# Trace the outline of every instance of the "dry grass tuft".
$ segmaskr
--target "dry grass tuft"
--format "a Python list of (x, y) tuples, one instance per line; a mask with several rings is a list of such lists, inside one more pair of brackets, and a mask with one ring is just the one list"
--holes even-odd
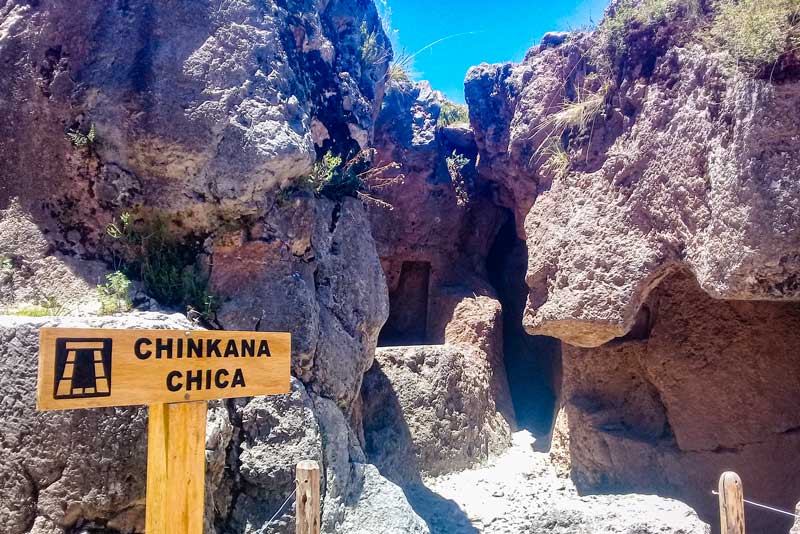
[(800, 43), (800, 0), (721, 0), (716, 7), (717, 14), (711, 29), (711, 36), (722, 48), (726, 50), (739, 65), (747, 69), (759, 69), (776, 63), (782, 55), (797, 48)]

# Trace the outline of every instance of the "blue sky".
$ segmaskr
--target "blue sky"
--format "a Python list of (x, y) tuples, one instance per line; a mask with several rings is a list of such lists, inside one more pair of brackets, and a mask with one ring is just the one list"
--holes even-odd
[(420, 53), (414, 60), (414, 71), (419, 75), (415, 78), (429, 80), (435, 89), (441, 90), (452, 100), (463, 103), (463, 80), (469, 67), (484, 62), (495, 63), (507, 61), (520, 61), (528, 49), (539, 41), (546, 31), (575, 29), (589, 22), (590, 18), (598, 22), (609, 0), (389, 0), (384, 0), (390, 11), (390, 21), (401, 46), (409, 53), (414, 53), (437, 39), (464, 32), (481, 32), (452, 38)]

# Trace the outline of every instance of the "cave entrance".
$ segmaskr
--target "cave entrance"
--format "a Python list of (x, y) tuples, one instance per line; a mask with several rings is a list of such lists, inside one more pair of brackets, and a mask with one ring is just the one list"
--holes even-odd
[(548, 446), (558, 404), (561, 386), (561, 341), (555, 338), (529, 335), (521, 325), (528, 292), (525, 280), (528, 254), (526, 243), (518, 237), (514, 217), (509, 213), (508, 220), (501, 228), (490, 251), (487, 261), (487, 267), (490, 281), (497, 293), (502, 306), (503, 318), (504, 361), (518, 427), (529, 431), (542, 442), (540, 446)]
[(378, 346), (400, 346), (425, 344), (429, 338), (427, 334), (429, 289), (431, 267), (429, 262), (411, 261), (404, 261), (401, 266), (397, 287), (389, 293), (390, 307), (389, 316), (379, 335)]

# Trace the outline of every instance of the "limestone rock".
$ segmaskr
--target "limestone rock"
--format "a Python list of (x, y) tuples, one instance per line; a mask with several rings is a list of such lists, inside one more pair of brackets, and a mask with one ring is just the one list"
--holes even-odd
[(508, 446), (510, 442), (509, 424), (498, 411), (493, 392), (491, 367), (481, 352), (466, 346), (444, 345), (440, 346), (390, 347), (377, 349), (375, 366), (365, 375), (363, 389), (365, 450), (370, 461), (374, 462), (385, 476), (400, 483), (419, 480), (420, 475), (435, 475), (469, 467)]
[[(800, 309), (796, 303), (720, 301), (707, 296), (689, 274), (679, 272), (662, 282), (646, 303), (650, 319), (639, 339), (623, 339), (594, 349), (564, 348), (563, 393), (569, 436), (564, 436), (564, 426), (558, 426), (559, 439), (566, 439), (572, 474), (582, 490), (653, 491), (682, 497), (710, 522), (716, 522), (717, 502), (708, 498), (707, 488), (715, 488), (721, 472), (732, 469), (741, 475), (748, 496), (784, 509), (791, 507), (793, 498), (800, 490), (795, 474), (800, 471), (794, 452), (800, 442), (796, 410), (790, 404), (800, 393), (800, 375), (795, 360)], [(776, 532), (789, 526), (781, 517), (755, 509), (747, 509), (748, 532)], [(563, 459), (563, 447), (554, 451)]]
[(535, 151), (547, 139), (547, 117), (562, 108), (564, 80), (597, 91), (579, 63), (588, 36), (531, 54), (520, 65), (478, 66), (469, 72), (465, 86), (480, 154), (479, 173), (499, 183), (502, 201), (514, 209), (520, 234), (525, 236), (532, 255), (526, 280), (531, 289), (525, 323), (530, 332), (555, 336), (579, 346), (596, 346), (629, 332), (649, 291), (678, 265), (694, 272), (702, 288), (715, 298), (780, 300), (800, 298), (796, 281), (800, 248), (800, 217), (794, 200), (800, 193), (793, 169), (798, 168), (797, 152), (788, 148), (800, 130), (800, 121), (788, 110), (798, 105), (796, 82), (777, 84), (740, 75), (726, 76), (721, 56), (697, 45), (669, 48), (657, 57), (646, 78), (622, 78), (592, 123), (592, 132), (575, 132), (569, 172), (557, 177), (545, 165), (547, 158)]
[(275, 208), (248, 232), (241, 232), (228, 241), (220, 240), (214, 245), (211, 284), (214, 291), (226, 296), (217, 317), (226, 328), (292, 332), (293, 372), (315, 393), (333, 399), (346, 409), (359, 391), (362, 375), (371, 364), (379, 331), (389, 311), (385, 283), (363, 206), (355, 199), (345, 199), (340, 205), (328, 200), (298, 197), (288, 206)]
[(36, 412), (36, 393), (38, 329), (45, 326), (77, 327), (82, 326), (118, 328), (192, 328), (184, 317), (150, 313), (120, 317), (107, 317), (91, 319), (65, 318), (31, 318), (0, 316), (0, 347), (3, 380), (0, 386), (0, 426), (3, 439), (0, 445), (0, 523), (8, 534), (66, 532), (77, 524), (87, 527), (104, 525), (120, 531), (143, 531), (143, 500), (144, 495), (147, 423), (146, 408), (134, 407), (45, 412)]
[[(66, 234), (75, 230), (83, 247), (94, 249), (115, 212), (139, 206), (168, 213), (187, 231), (207, 228), (223, 218), (256, 213), (267, 204), (267, 193), (310, 170), (315, 158), (312, 121), (335, 133), (343, 153), (371, 138), (374, 105), (380, 98), (390, 51), (374, 62), (364, 62), (360, 53), (362, 43), (372, 34), (379, 49), (391, 50), (373, 4), (349, 0), (305, 3), (299, 2), (210, 1), (199, 6), (180, 3), (164, 5), (146, 0), (136, 0), (109, 7), (88, 1), (39, 4), (6, 1), (3, 8), (4, 25), (0, 35), (0, 62), (14, 66), (0, 83), (0, 92), (5, 98), (0, 129), (0, 210), (15, 196), (36, 221)], [(94, 124), (95, 140), (73, 147), (65, 133), (87, 135)], [(61, 248), (74, 246), (58, 234), (52, 237)]]
[[(437, 127), (437, 120), (446, 99), (426, 83), (390, 85), (376, 123), (375, 144), (377, 166), (393, 163), (398, 165), (370, 182), (371, 192), (383, 204), (369, 204), (370, 223), (389, 289), (391, 314), (383, 331), (381, 345), (400, 345), (426, 343), (444, 343), (447, 320), (462, 299), (478, 295), (493, 298), (494, 292), (486, 280), (485, 259), (505, 214), (491, 202), (488, 183), (475, 174), (477, 150), (471, 132), (464, 126)], [(462, 157), (463, 166), (456, 174), (447, 166), (454, 153)]]

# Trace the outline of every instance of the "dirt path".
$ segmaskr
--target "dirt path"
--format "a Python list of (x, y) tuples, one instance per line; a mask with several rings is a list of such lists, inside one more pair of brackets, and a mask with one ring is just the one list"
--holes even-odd
[(580, 497), (571, 481), (558, 477), (547, 454), (533, 451), (534, 438), (525, 430), (514, 434), (514, 446), (483, 467), (426, 480), (426, 487), (408, 491), (408, 495), (417, 513), (427, 521), (432, 534), (468, 534), (481, 533), (504, 534), (532, 533), (539, 534), (706, 534), (709, 530), (689, 507), (677, 501), (648, 495), (608, 495)]

